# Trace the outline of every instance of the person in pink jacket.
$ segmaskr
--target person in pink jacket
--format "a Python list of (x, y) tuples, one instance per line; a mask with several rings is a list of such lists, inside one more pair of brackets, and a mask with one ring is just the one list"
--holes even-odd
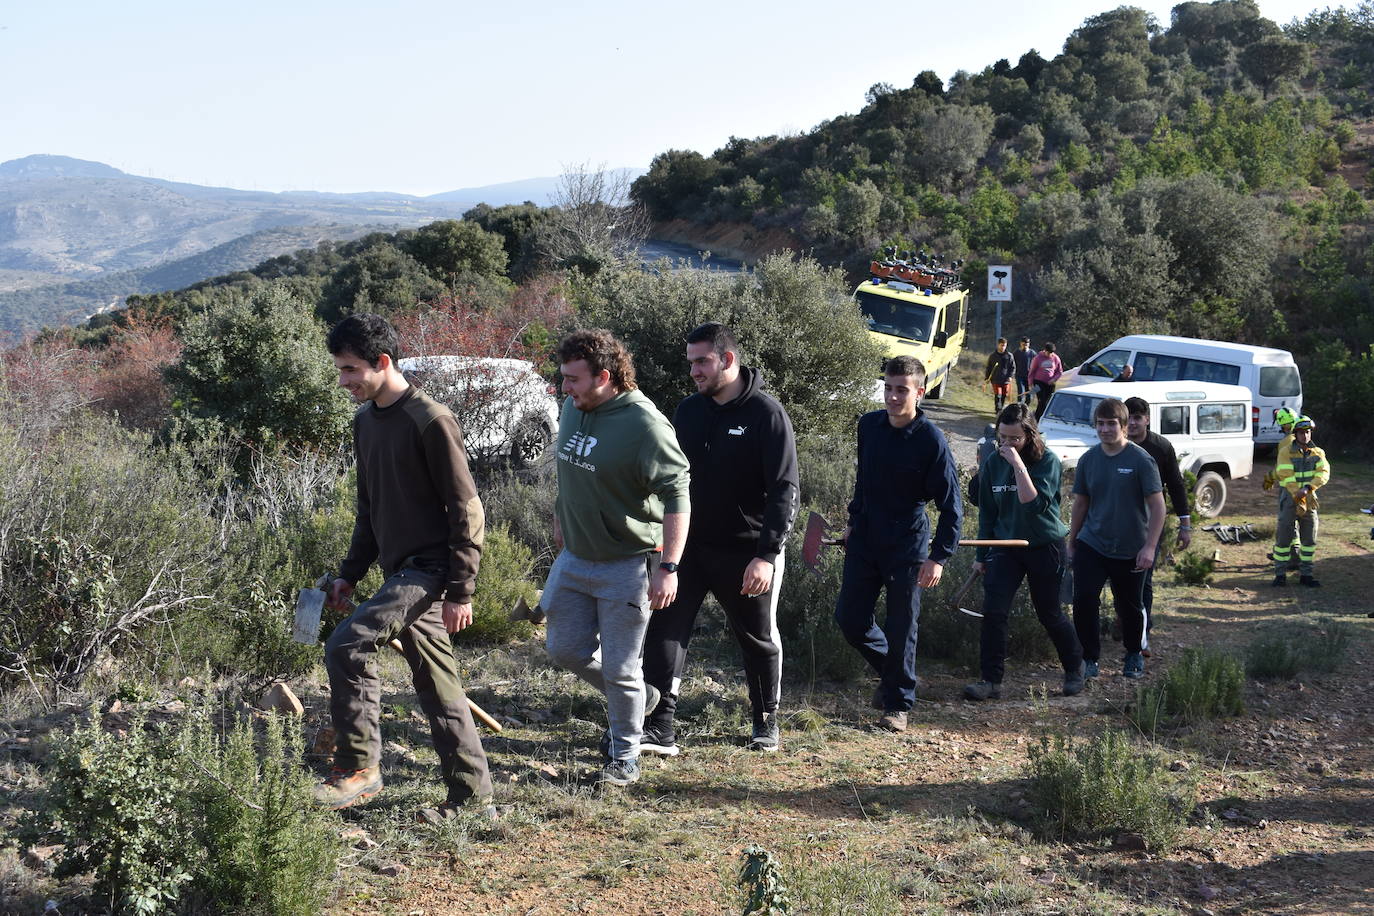
[(1037, 398), (1035, 414), (1037, 422), (1041, 419), (1053, 394), (1056, 382), (1063, 375), (1063, 366), (1054, 343), (1046, 343), (1041, 350), (1030, 362), (1029, 379), (1035, 390)]

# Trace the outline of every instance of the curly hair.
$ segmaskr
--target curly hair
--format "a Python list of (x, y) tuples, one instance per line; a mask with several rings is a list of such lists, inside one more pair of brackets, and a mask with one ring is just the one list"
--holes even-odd
[(1033, 412), (1027, 405), (1021, 402), (1015, 402), (1005, 406), (997, 417), (997, 425), (1021, 425), (1025, 440), (1020, 449), (1022, 457), (1028, 466), (1038, 462), (1044, 455), (1046, 447)]
[(636, 375), (631, 356), (625, 346), (610, 331), (603, 329), (581, 329), (571, 333), (561, 340), (556, 351), (559, 362), (564, 364), (584, 359), (593, 375), (598, 375), (603, 369), (608, 372), (612, 383), (619, 392), (637, 389)]

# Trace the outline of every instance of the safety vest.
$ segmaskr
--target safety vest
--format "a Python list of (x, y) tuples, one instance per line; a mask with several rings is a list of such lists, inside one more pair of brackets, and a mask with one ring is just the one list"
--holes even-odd
[(1328, 482), (1330, 474), (1330, 467), (1323, 450), (1316, 446), (1310, 446), (1305, 449), (1294, 443), (1285, 455), (1281, 455), (1276, 470), (1278, 483), (1294, 495), (1305, 485), (1314, 490)]

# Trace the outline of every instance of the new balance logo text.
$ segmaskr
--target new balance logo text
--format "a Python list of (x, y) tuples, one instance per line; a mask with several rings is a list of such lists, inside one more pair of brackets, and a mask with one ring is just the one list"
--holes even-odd
[(565, 444), (563, 450), (579, 457), (587, 457), (598, 442), (597, 437), (586, 436), (580, 432), (573, 434)]

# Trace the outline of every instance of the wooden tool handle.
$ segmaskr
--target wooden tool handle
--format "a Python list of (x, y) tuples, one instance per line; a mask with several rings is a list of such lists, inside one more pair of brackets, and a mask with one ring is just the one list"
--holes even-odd
[(1022, 539), (959, 539), (959, 546), (990, 547), (1029, 547), (1029, 541)]
[[(473, 717), (495, 733), (503, 732), (503, 726), (469, 697), (467, 701)], [(387, 643), (390, 647), (400, 654), (404, 655), (403, 647), (398, 639), (392, 639)]]

